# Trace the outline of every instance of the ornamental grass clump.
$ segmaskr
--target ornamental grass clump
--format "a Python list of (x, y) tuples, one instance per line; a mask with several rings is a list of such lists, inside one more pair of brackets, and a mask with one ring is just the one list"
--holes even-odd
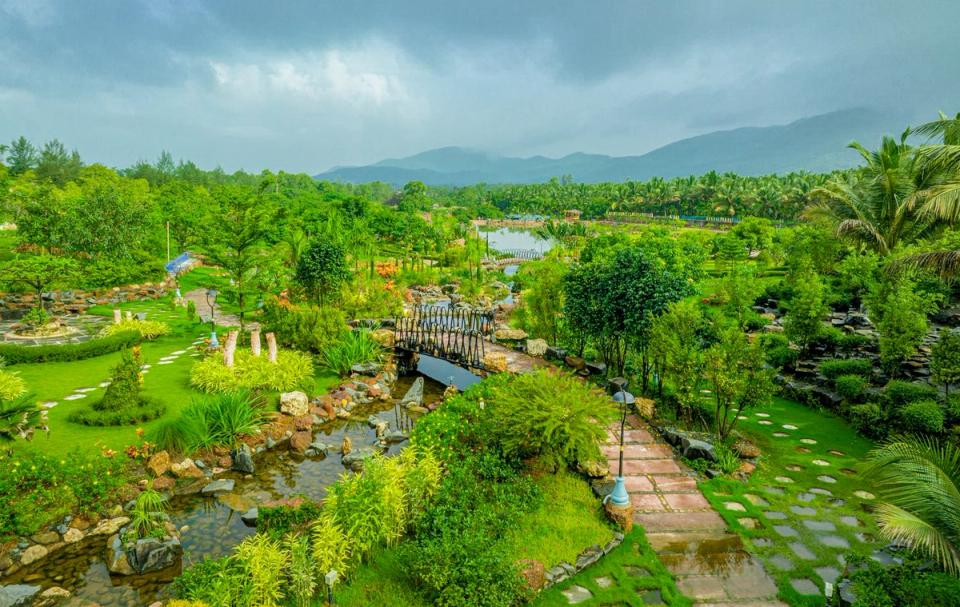
[(150, 436), (152, 442), (159, 449), (186, 454), (198, 449), (219, 446), (236, 446), (241, 437), (258, 433), (260, 428), (267, 420), (269, 415), (261, 399), (248, 391), (241, 390), (212, 396), (195, 398), (177, 418), (163, 422), (153, 430)]
[(191, 370), (191, 385), (206, 393), (220, 393), (241, 390), (291, 391), (300, 388), (313, 389), (313, 364), (309, 355), (298, 351), (284, 350), (278, 352), (277, 362), (270, 362), (266, 355), (254, 356), (251, 351), (239, 350), (235, 353), (234, 367), (227, 367), (221, 355), (213, 354), (196, 363)]
[(133, 319), (129, 319), (121, 322), (108, 325), (101, 330), (99, 334), (100, 337), (109, 337), (117, 334), (129, 331), (136, 331), (142, 339), (152, 340), (170, 333), (170, 326), (166, 323), (160, 321), (156, 321)]
[(371, 362), (381, 362), (383, 355), (383, 348), (373, 337), (370, 329), (358, 329), (344, 334), (342, 338), (332, 346), (323, 350), (322, 357), (325, 366), (342, 376), (348, 376), (353, 365)]

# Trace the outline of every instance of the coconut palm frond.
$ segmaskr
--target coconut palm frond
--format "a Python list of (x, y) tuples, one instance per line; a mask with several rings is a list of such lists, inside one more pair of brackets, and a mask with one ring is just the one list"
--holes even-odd
[(846, 219), (839, 223), (836, 231), (839, 236), (854, 236), (861, 240), (868, 241), (882, 254), (886, 254), (889, 250), (886, 240), (875, 225), (867, 221), (860, 219)]
[(7, 402), (0, 402), (0, 440), (11, 441), (21, 438), (29, 440), (33, 433), (43, 420), (43, 413), (31, 394), (26, 394)]
[(909, 204), (919, 207), (917, 213), (920, 218), (943, 221), (954, 224), (960, 221), (960, 181), (934, 186), (911, 197)]
[(952, 144), (944, 144), (921, 146), (917, 149), (917, 156), (924, 163), (924, 167), (928, 173), (935, 173), (940, 172), (955, 173), (960, 170), (960, 143), (954, 143)]
[(933, 121), (920, 125), (913, 130), (914, 134), (929, 137), (940, 137), (943, 142), (947, 144), (956, 143), (960, 140), (960, 112), (954, 118), (950, 118), (945, 114), (940, 111), (938, 120)]
[(881, 504), (876, 511), (876, 517), (883, 536), (893, 542), (906, 545), (912, 548), (923, 552), (938, 562), (945, 570), (954, 575), (960, 574), (960, 554), (951, 539), (941, 532), (933, 525), (905, 510), (891, 504)]
[(948, 251), (936, 251), (905, 256), (890, 263), (888, 269), (892, 274), (910, 270), (925, 270), (935, 273), (945, 280), (951, 280), (960, 276), (960, 250), (952, 250)]

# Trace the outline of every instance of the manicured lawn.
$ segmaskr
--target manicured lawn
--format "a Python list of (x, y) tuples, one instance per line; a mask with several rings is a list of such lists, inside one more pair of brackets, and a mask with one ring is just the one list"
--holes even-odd
[[(335, 595), (336, 604), (347, 607), (366, 607), (374, 605), (381, 607), (429, 607), (430, 603), (415, 589), (411, 587), (404, 563), (400, 559), (398, 549), (385, 549), (372, 557), (370, 561), (359, 569), (349, 583), (336, 590)], [(316, 602), (317, 607), (326, 603)]]
[(572, 578), (543, 592), (532, 604), (537, 607), (564, 607), (571, 604), (565, 593), (589, 591), (591, 597), (577, 604), (587, 607), (622, 605), (640, 607), (652, 604), (664, 604), (676, 607), (685, 607), (691, 605), (691, 601), (679, 593), (672, 577), (659, 560), (647, 542), (641, 527), (635, 527), (624, 539), (622, 544), (595, 564)]
[(794, 606), (823, 605), (824, 582), (832, 582), (843, 569), (847, 553), (870, 554), (875, 548), (876, 524), (869, 510), (874, 502), (870, 487), (861, 479), (858, 471), (865, 456), (874, 444), (859, 435), (837, 416), (782, 399), (777, 399), (770, 407), (750, 412), (738, 423), (738, 429), (756, 442), (763, 452), (759, 467), (746, 484), (733, 480), (720, 478), (702, 482), (700, 487), (713, 506), (764, 562), (768, 571), (776, 579), (781, 597)]

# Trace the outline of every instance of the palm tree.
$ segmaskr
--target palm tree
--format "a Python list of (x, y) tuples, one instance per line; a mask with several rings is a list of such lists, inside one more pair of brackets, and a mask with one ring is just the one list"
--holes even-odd
[(30, 439), (35, 429), (41, 426), (44, 421), (44, 415), (37, 405), (32, 394), (25, 394), (8, 402), (0, 401), (0, 441), (12, 441), (18, 438)]
[(902, 543), (933, 558), (948, 572), (955, 576), (960, 575), (960, 449), (951, 443), (930, 437), (895, 439), (870, 453), (866, 477), (873, 481), (883, 502), (876, 508), (876, 515), (882, 534), (892, 541)]

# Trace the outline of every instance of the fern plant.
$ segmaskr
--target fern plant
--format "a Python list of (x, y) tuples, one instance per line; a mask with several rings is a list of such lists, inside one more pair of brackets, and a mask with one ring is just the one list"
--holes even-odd
[(285, 583), (285, 572), (289, 564), (289, 556), (283, 549), (279, 542), (261, 534), (256, 534), (247, 538), (237, 546), (235, 555), (250, 584), (248, 605), (260, 607), (280, 607), (285, 597), (283, 590)]

